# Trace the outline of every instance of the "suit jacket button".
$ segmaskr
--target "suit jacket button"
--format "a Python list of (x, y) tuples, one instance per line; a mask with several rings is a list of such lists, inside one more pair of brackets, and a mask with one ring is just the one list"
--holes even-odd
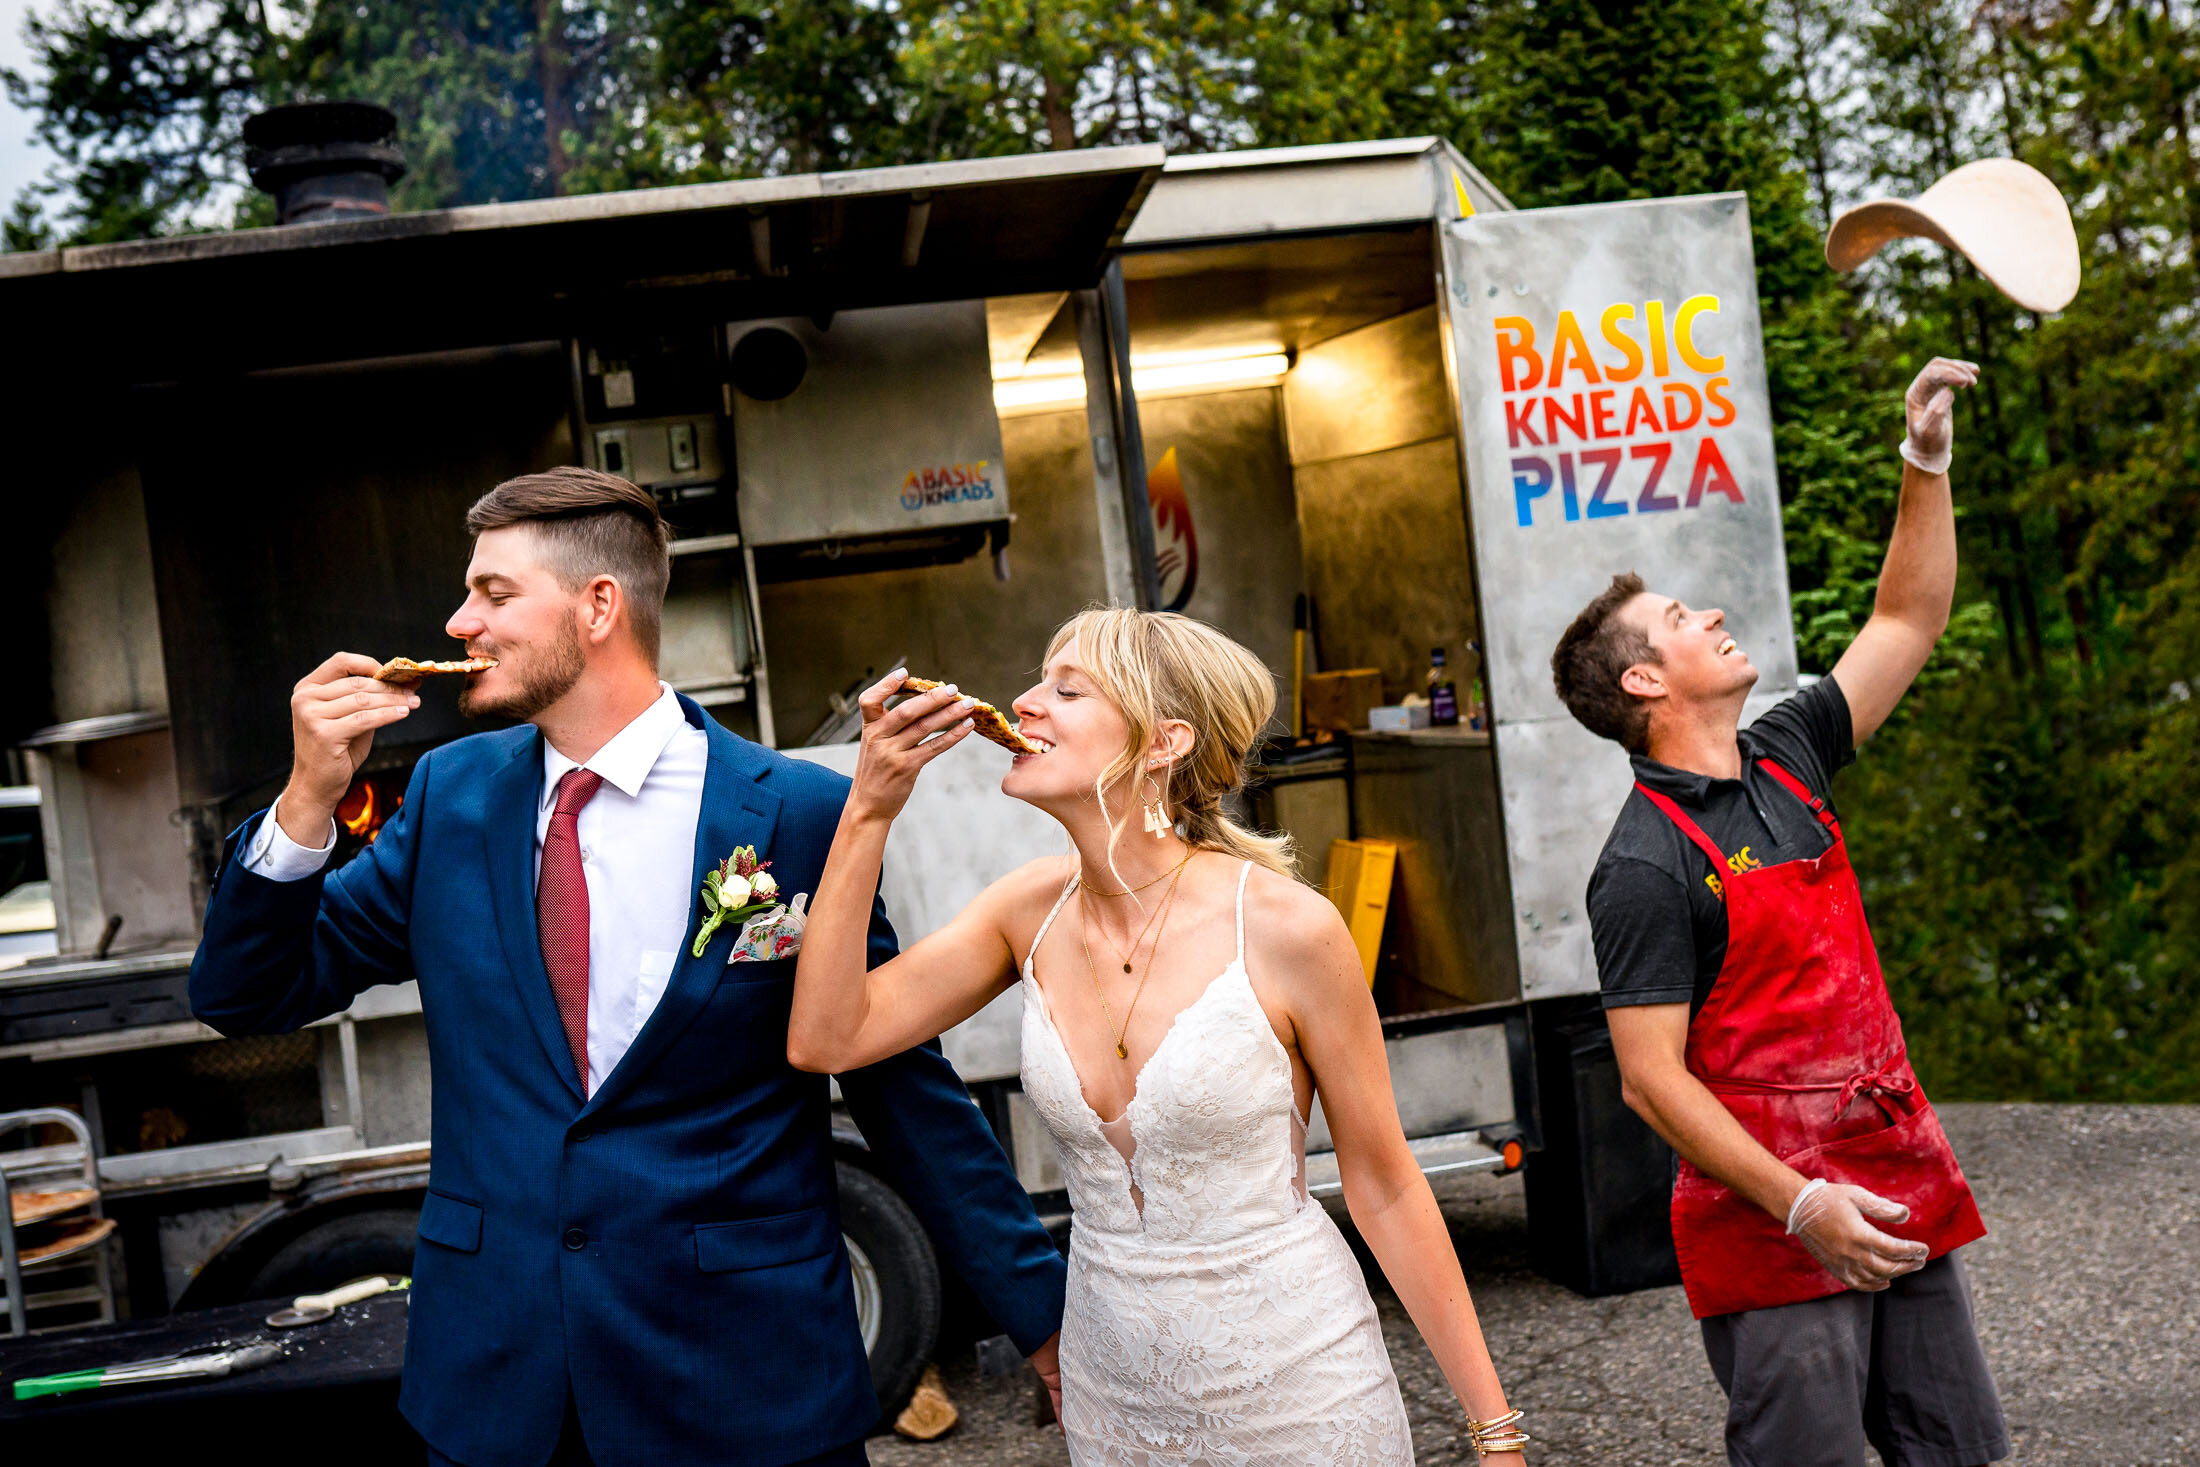
[(569, 1250), (578, 1251), (584, 1249), (588, 1242), (588, 1235), (581, 1229), (576, 1227), (567, 1229), (563, 1236), (564, 1246)]
[(575, 1142), (584, 1142), (593, 1138), (597, 1132), (583, 1128), (572, 1133), (571, 1140)]

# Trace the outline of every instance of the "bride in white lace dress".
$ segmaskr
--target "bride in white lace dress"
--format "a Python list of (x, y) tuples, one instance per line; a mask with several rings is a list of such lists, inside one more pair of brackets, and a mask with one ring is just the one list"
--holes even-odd
[(1002, 790), (1057, 816), (1074, 853), (1034, 863), (994, 884), (951, 924), (869, 972), (866, 940), (887, 830), (924, 763), (969, 733), (968, 706), (950, 686), (887, 706), (903, 679), (898, 671), (864, 694), (864, 748), (833, 851), (810, 908), (790, 1022), (789, 1059), (806, 1069), (836, 1071), (874, 1062), (946, 1029), (1021, 983), (1023, 1087), (1061, 1152), (1074, 1216), (1057, 1383), (1045, 1350), (1034, 1361), (1056, 1389), (1075, 1467), (1159, 1467), (1205, 1462), (1248, 1467), (1389, 1467), (1414, 1461), (1409, 1424), (1360, 1266), (1330, 1217), (1304, 1190), (1305, 1117), (1320, 1094), (1352, 1218), (1458, 1393), (1488, 1455), (1516, 1464), (1518, 1440), (1441, 1215), (1398, 1127), (1378, 1019), (1347, 931), (1328, 900), (1292, 878), (1287, 844), (1236, 826), (1220, 807), (1275, 708), (1273, 679), (1253, 655), (1202, 623), (1165, 613), (1084, 612), (1056, 634), (1042, 681), (1014, 704), (1022, 731), (1045, 751), (1015, 759)]

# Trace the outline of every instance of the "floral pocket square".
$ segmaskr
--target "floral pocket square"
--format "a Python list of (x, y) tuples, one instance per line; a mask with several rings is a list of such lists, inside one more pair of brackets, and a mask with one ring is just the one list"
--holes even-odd
[(729, 964), (794, 958), (799, 952), (806, 920), (807, 892), (795, 896), (791, 905), (781, 905), (749, 918), (731, 948), (727, 960)]

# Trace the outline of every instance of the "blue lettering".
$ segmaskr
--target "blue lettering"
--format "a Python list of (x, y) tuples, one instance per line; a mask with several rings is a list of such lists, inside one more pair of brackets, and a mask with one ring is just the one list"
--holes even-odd
[(1550, 491), (1553, 481), (1551, 464), (1540, 456), (1526, 456), (1513, 459), (1511, 463), (1516, 502), (1516, 515), (1520, 528), (1533, 527), (1532, 502)]

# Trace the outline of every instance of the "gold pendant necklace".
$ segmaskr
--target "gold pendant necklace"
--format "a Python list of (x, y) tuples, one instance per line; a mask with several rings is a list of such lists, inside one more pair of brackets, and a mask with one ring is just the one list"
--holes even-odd
[[(1189, 856), (1176, 869), (1178, 880), (1172, 882), (1156, 914), (1162, 926), (1154, 935), (1153, 951), (1149, 951), (1146, 972), (1139, 981), (1118, 1032), (1115, 1047), (1120, 1059), (1127, 1060), (1127, 1029), (1151, 973), (1160, 938), (1165, 931), (1167, 915), (1177, 897), (1183, 865), (1189, 862)], [(1117, 1027), (1103, 989), (1099, 982), (1089, 945), (1088, 925), (1083, 904), (1080, 899), (1080, 940), (1089, 975), (1108, 1027)], [(1125, 962), (1125, 972), (1131, 971), (1131, 963)]]
[[(1164, 904), (1159, 904), (1135, 937), (1128, 951), (1116, 948), (1104, 925), (1102, 929), (1103, 939), (1114, 952), (1126, 974), (1133, 972), (1133, 958), (1164, 908)], [(1078, 893), (1081, 925), (1091, 922), (1085, 900), (1086, 888), (1080, 878)], [(1156, 881), (1180, 874), (1191, 857), (1189, 851), (1186, 857)], [(1176, 888), (1173, 883), (1169, 891), (1172, 896)], [(1143, 885), (1130, 891), (1144, 890)], [(1156, 884), (1150, 881), (1146, 886)]]

